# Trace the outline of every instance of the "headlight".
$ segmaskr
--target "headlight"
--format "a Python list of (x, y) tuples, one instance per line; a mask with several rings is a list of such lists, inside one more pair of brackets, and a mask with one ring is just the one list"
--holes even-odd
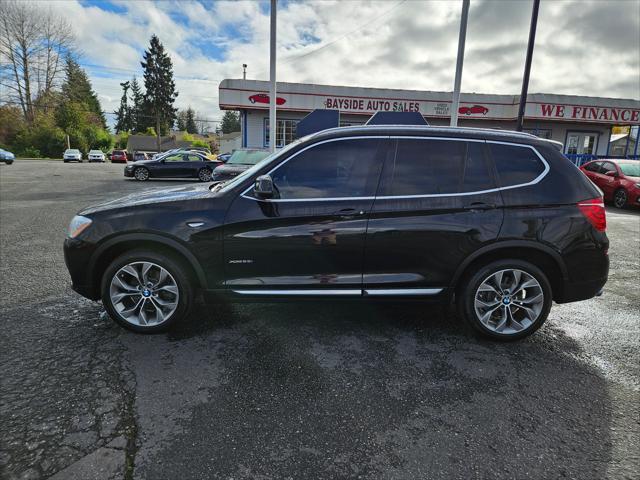
[(635, 186), (638, 188), (640, 188), (640, 183), (636, 183)]
[(78, 215), (74, 217), (70, 223), (68, 231), (68, 236), (71, 238), (75, 238), (79, 235), (91, 225), (92, 220), (86, 217)]

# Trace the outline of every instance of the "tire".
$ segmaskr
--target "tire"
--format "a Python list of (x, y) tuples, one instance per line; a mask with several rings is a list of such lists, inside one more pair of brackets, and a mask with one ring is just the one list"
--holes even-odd
[[(140, 333), (154, 333), (164, 331), (187, 316), (193, 305), (194, 299), (194, 289), (188, 273), (181, 263), (169, 255), (140, 249), (125, 253), (118, 257), (107, 267), (101, 282), (101, 293), (103, 304), (110, 317), (117, 323), (128, 330)], [(142, 287), (139, 279), (141, 274), (146, 283)], [(130, 272), (138, 273), (137, 278), (123, 269), (125, 268)], [(129, 316), (120, 312), (130, 310)], [(153, 265), (143, 274), (147, 265)], [(166, 274), (162, 275), (162, 269)]]
[(210, 182), (211, 180), (212, 174), (212, 170), (208, 168), (201, 168), (198, 172), (198, 177), (201, 182)]
[[(513, 259), (506, 259), (492, 262), (480, 267), (468, 277), (458, 297), (458, 311), (465, 321), (484, 336), (501, 341), (511, 341), (523, 338), (535, 332), (547, 319), (552, 303), (552, 292), (550, 283), (545, 274), (537, 267), (529, 262)], [(502, 271), (502, 288), (498, 292), (497, 281), (500, 277)], [(519, 287), (512, 287), (519, 274)], [(519, 290), (514, 297), (514, 290)]]
[(134, 170), (134, 178), (139, 181), (144, 181), (148, 180), (149, 176), (149, 172), (146, 168), (142, 167), (139, 167)]
[(63, 160), (63, 163), (68, 163), (68, 160)]
[(628, 199), (628, 195), (625, 189), (624, 188), (620, 188), (614, 192), (613, 201), (614, 206), (617, 208), (622, 209), (626, 207)]

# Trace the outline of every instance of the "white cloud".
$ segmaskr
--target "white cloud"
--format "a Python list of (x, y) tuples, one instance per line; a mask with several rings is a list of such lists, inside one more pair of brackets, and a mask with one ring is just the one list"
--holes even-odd
[[(452, 89), (461, 3), (450, 1), (341, 1), (283, 2), (278, 10), (278, 77), (281, 81), (431, 90), (448, 90)], [(109, 73), (113, 78), (91, 77), (107, 111), (116, 110), (120, 95), (119, 83), (142, 71), (139, 62), (152, 34), (158, 35), (172, 57), (179, 96), (176, 104), (181, 108), (191, 105), (205, 118), (219, 118), (217, 85), (222, 78), (240, 78), (242, 63), (248, 63), (248, 78), (268, 79), (269, 17), (266, 5), (251, 1), (202, 3), (196, 1), (118, 2), (127, 13), (116, 13), (70, 0), (50, 4), (72, 21), (86, 63), (102, 65), (113, 70), (93, 68), (92, 73)], [(640, 1), (604, 1), (542, 2), (530, 86), (530, 92), (640, 98)], [(462, 90), (490, 93), (519, 93), (531, 10), (531, 2), (485, 0), (472, 2), (469, 20)], [(215, 56), (203, 49), (209, 41), (223, 48), (222, 55)], [(325, 48), (313, 51), (337, 40)]]

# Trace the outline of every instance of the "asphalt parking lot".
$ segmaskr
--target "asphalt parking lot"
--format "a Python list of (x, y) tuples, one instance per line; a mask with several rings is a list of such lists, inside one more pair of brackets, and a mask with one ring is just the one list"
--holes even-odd
[(199, 306), (189, 320), (167, 334), (141, 336), (122, 330), (104, 315), (102, 307), (71, 292), (62, 254), (62, 243), (69, 220), (82, 206), (173, 181), (140, 183), (122, 178), (122, 164), (66, 164), (50, 161), (16, 161), (12, 166), (0, 165), (0, 370), (0, 477), (10, 479), (112, 479), (290, 478), (455, 479), (639, 478), (640, 460), (640, 211), (608, 211), (611, 265), (610, 279), (602, 297), (575, 304), (555, 305), (547, 322), (533, 337), (517, 343), (500, 344), (478, 339), (447, 309), (416, 304), (310, 303)]

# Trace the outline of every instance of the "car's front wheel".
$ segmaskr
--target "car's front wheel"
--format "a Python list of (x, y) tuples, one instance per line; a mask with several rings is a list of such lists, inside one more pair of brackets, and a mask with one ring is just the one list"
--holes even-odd
[(168, 255), (140, 250), (136, 250), (124, 254), (114, 260), (105, 271), (101, 284), (102, 300), (105, 308), (113, 320), (130, 330), (142, 333), (152, 333), (166, 330), (173, 324), (186, 316), (193, 305), (193, 289), (187, 272), (180, 262)]
[(615, 207), (618, 208), (623, 208), (627, 205), (627, 201), (628, 197), (626, 190), (623, 188), (619, 188), (614, 194), (613, 202)]
[(203, 182), (207, 182), (211, 181), (212, 177), (212, 173), (211, 169), (207, 168), (203, 168), (199, 170), (198, 175), (199, 180)]
[(481, 267), (474, 272), (464, 286), (458, 299), (459, 311), (465, 320), (478, 331), (484, 335), (495, 339), (508, 341), (523, 338), (535, 332), (545, 321), (550, 311), (552, 300), (551, 286), (545, 274), (537, 266), (525, 261), (513, 259), (495, 261)]
[(144, 181), (148, 180), (149, 176), (149, 172), (146, 168), (142, 167), (139, 167), (135, 169), (134, 174), (134, 178), (139, 181)]

